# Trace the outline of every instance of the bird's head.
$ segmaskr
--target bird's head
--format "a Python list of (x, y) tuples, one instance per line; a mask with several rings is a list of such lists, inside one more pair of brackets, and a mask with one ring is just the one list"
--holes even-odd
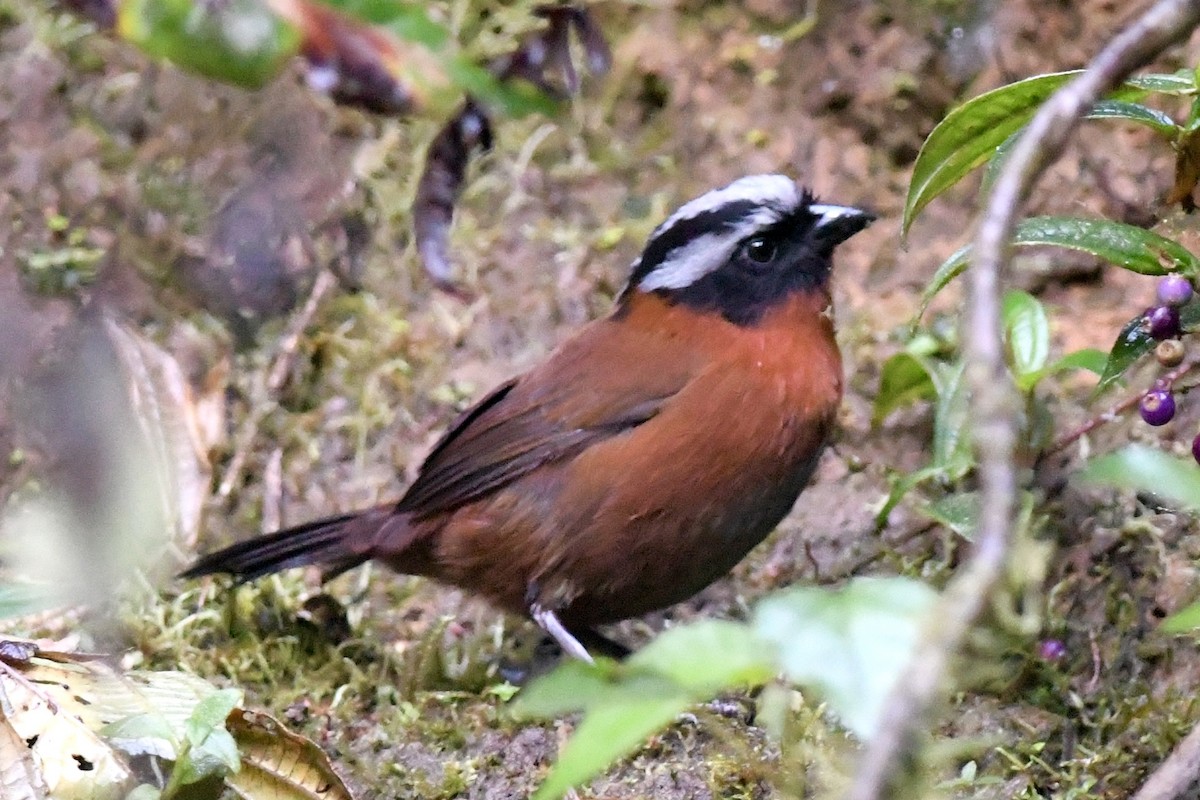
[(684, 304), (695, 309), (720, 313), (727, 321), (740, 326), (752, 325), (772, 306), (798, 292), (826, 289), (834, 248), (875, 220), (874, 215), (856, 208), (818, 203), (814, 196), (784, 175), (769, 174), (744, 177), (685, 204), (653, 231), (640, 257), (633, 263), (630, 279), (620, 298), (623, 303), (637, 293), (654, 293), (670, 304)]

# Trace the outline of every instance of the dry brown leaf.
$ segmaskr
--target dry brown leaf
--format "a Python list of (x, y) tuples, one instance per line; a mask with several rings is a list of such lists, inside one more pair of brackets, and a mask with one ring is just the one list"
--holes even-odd
[(30, 748), (7, 722), (7, 714), (0, 708), (0, 796), (8, 800), (47, 800), (47, 789)]
[(213, 432), (207, 428), (201, 406), (197, 404), (193, 390), (178, 363), (172, 355), (130, 328), (111, 318), (105, 318), (105, 328), (126, 372), (130, 397), (143, 431), (159, 462), (160, 474), (164, 476), (163, 497), (165, 507), (174, 521), (176, 539), (191, 548), (199, 531), (202, 509), (210, 491), (212, 470), (208, 454)]
[(353, 800), (352, 794), (335, 772), (326, 754), (312, 741), (288, 730), (275, 719), (265, 714), (235, 709), (227, 719), (227, 727), (236, 740), (243, 762), (239, 772), (226, 778), (226, 784), (245, 800)]
[[(8, 658), (0, 663), (0, 743), (0, 773), (4, 779), (5, 798), (9, 798), (9, 782), (13, 780), (12, 796), (55, 800), (116, 800), (124, 795), (133, 778), (121, 755), (97, 736), (71, 709), (81, 707), (81, 701), (71, 692), (75, 677), (87, 669), (71, 662), (58, 662), (34, 656), (27, 658)], [(20, 746), (28, 755), (19, 754)]]

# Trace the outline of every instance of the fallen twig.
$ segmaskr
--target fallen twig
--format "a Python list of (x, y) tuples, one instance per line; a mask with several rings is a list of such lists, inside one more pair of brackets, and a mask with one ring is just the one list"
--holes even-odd
[(972, 427), (979, 462), (980, 508), (973, 554), (947, 587), (939, 607), (924, 631), (913, 658), (888, 700), (878, 732), (867, 748), (849, 795), (852, 800), (872, 800), (900, 796), (908, 773), (919, 761), (919, 743), (933, 705), (943, 690), (948, 664), (985, 608), (1002, 575), (1010, 552), (1018, 486), (1014, 461), (1019, 404), (1005, 364), (1001, 328), (1000, 285), (1008, 263), (1008, 246), (1016, 224), (1017, 211), (1038, 177), (1062, 151), (1071, 133), (1099, 98), (1170, 45), (1186, 37), (1200, 22), (1200, 0), (1161, 0), (1113, 39), (1080, 76), (1049, 97), (1014, 147), (995, 184), (976, 233), (974, 263), (968, 274), (969, 293), (964, 333)]

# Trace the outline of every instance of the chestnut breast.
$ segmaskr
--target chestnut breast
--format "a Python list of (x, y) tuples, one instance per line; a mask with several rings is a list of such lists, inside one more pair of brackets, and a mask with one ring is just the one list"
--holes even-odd
[(591, 624), (634, 616), (683, 600), (728, 571), (786, 515), (816, 465), (841, 398), (841, 362), (826, 309), (830, 300), (824, 291), (809, 291), (786, 298), (753, 326), (741, 327), (649, 294), (633, 298), (617, 315), (594, 323), (513, 388), (541, 399), (555, 424), (591, 425), (611, 414), (612, 404), (648, 408), (645, 420), (555, 463), (549, 463), (433, 524), (434, 577), (482, 592), (499, 605), (515, 611), (528, 607), (530, 590), (548, 607), (560, 608), (567, 624)]

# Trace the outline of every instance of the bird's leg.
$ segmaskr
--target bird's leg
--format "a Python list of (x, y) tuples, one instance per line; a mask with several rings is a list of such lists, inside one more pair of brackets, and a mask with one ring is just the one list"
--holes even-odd
[(566, 629), (553, 611), (544, 607), (539, 603), (535, 602), (530, 605), (530, 614), (535, 622), (556, 640), (565, 653), (588, 664), (595, 662), (586, 649), (574, 635)]
[(630, 648), (602, 634), (593, 628), (578, 629), (575, 633), (576, 637), (590, 652), (606, 656), (619, 661), (629, 656), (631, 652)]

